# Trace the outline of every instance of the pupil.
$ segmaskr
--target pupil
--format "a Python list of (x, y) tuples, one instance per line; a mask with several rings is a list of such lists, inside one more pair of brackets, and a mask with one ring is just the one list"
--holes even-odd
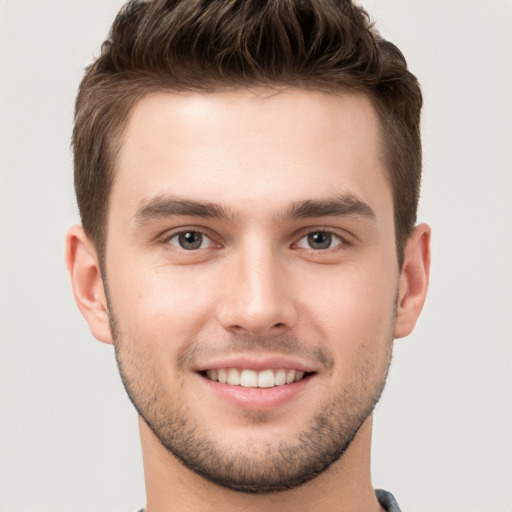
[(202, 234), (195, 232), (186, 232), (179, 235), (179, 242), (182, 248), (189, 250), (197, 249), (201, 246), (202, 240)]
[(330, 233), (324, 232), (315, 232), (308, 235), (308, 241), (311, 247), (315, 249), (326, 249), (330, 247), (332, 241), (332, 237)]

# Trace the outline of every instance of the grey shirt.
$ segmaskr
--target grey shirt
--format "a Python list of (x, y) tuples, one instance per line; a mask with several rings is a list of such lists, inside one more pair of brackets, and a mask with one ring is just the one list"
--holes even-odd
[(402, 512), (396, 500), (393, 495), (389, 492), (378, 488), (375, 492), (380, 505), (388, 512)]

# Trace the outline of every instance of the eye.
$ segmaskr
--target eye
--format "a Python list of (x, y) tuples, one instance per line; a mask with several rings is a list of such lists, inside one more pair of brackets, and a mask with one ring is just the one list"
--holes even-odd
[(202, 233), (197, 231), (190, 230), (181, 232), (174, 235), (167, 240), (167, 243), (174, 246), (187, 251), (191, 251), (205, 248), (210, 247), (215, 244), (211, 239)]
[(341, 237), (331, 232), (327, 231), (322, 231), (320, 230), (311, 232), (301, 238), (296, 245), (300, 248), (306, 249), (321, 250), (326, 250), (343, 244), (344, 242)]

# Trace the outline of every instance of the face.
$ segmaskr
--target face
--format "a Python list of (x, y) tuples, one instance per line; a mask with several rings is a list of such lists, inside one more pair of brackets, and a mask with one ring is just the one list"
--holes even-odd
[(244, 492), (264, 492), (290, 488), (314, 477), (340, 458), (372, 410), (382, 390), (389, 366), (395, 322), (399, 272), (395, 249), (392, 196), (378, 146), (378, 120), (369, 100), (359, 95), (331, 95), (295, 90), (272, 94), (240, 92), (201, 94), (162, 94), (146, 97), (134, 107), (119, 156), (110, 202), (105, 270), (109, 313), (118, 362), (125, 387), (143, 419), (168, 450), (190, 468), (214, 482)]

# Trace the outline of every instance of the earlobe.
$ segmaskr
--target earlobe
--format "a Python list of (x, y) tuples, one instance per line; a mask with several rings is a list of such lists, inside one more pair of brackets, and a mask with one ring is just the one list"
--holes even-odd
[(103, 343), (112, 343), (112, 338), (109, 321), (107, 303), (97, 254), (93, 243), (87, 236), (81, 226), (73, 226), (68, 232), (66, 239), (66, 263), (71, 280), (75, 300), (80, 311), (87, 322), (94, 337)]
[(400, 275), (397, 310), (397, 316), (395, 326), (395, 338), (405, 337), (411, 333), (422, 310), (425, 300), (429, 282), (430, 260), (430, 229), (428, 225), (424, 224), (419, 224), (413, 231), (406, 245), (404, 261)]

